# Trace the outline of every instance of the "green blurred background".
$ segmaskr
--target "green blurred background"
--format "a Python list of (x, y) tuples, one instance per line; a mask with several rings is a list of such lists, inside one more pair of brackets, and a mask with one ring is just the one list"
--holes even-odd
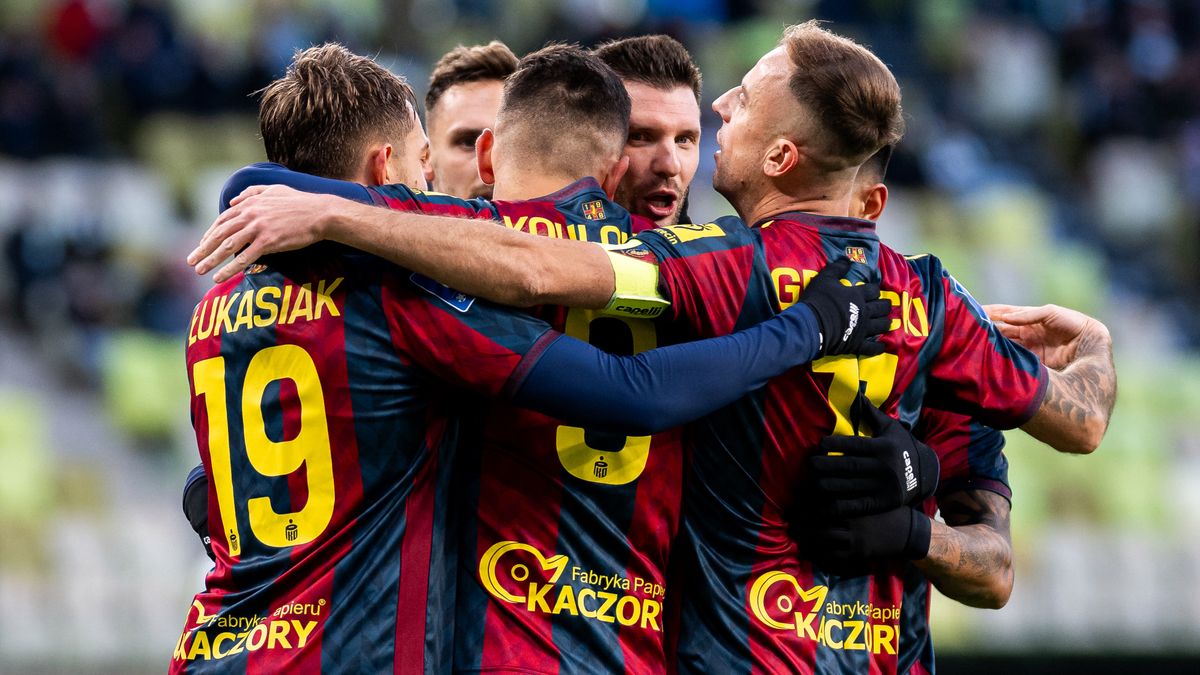
[[(1017, 433), (1009, 435), (1017, 580), (1011, 603), (1001, 611), (971, 610), (938, 597), (933, 608), (936, 643), (947, 672), (1002, 672), (1020, 660), (1026, 672), (1200, 670), (1200, 448), (1188, 425), (1200, 418), (1198, 211), (1200, 204), (1200, 3), (1157, 0), (796, 0), (749, 2), (726, 0), (256, 0), (6, 0), (0, 7), (0, 672), (161, 672), (208, 564), (178, 508), (182, 478), (197, 458), (189, 423), (182, 349), (187, 317), (209, 281), (195, 277), (181, 260), (214, 216), (219, 186), (234, 168), (262, 158), (252, 93), (281, 73), (293, 50), (333, 38), (407, 76), (422, 94), (430, 64), (448, 48), (499, 38), (520, 54), (553, 39), (593, 44), (602, 39), (649, 32), (670, 32), (691, 48), (705, 75), (705, 105), (734, 83), (777, 39), (784, 25), (816, 17), (875, 49), (901, 80), (910, 129), (889, 171), (892, 199), (880, 226), (884, 240), (903, 251), (935, 251), (982, 302), (1070, 305), (1099, 317), (1111, 327), (1117, 350), (1121, 397), (1107, 439), (1095, 456), (1063, 457)], [(706, 110), (701, 164), (689, 212), (705, 219), (731, 212), (709, 188), (717, 118)]]

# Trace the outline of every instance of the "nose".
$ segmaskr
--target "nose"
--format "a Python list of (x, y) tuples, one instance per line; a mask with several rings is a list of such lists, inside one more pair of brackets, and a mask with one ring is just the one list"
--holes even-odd
[(682, 169), (678, 149), (673, 137), (667, 137), (659, 144), (654, 156), (651, 168), (658, 176), (673, 177), (679, 175)]
[(715, 100), (712, 105), (713, 111), (719, 115), (723, 122), (729, 122), (729, 117), (728, 113), (729, 107), (728, 103), (734, 89), (730, 89)]

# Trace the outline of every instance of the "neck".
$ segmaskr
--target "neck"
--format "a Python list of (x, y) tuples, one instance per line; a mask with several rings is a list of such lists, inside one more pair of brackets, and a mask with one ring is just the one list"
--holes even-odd
[(493, 199), (510, 201), (527, 200), (543, 196), (557, 191), (578, 180), (584, 176), (569, 176), (548, 174), (525, 170), (502, 170), (497, 167)]
[(851, 184), (841, 190), (842, 186), (826, 186), (822, 188), (799, 190), (792, 190), (790, 194), (772, 188), (745, 209), (739, 207), (738, 212), (743, 221), (751, 225), (782, 213), (793, 211), (806, 212), (821, 215), (846, 217), (850, 215), (853, 191)]

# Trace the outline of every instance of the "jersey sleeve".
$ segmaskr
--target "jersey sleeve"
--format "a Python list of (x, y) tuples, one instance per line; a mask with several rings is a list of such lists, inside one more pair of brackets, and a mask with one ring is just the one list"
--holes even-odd
[(941, 469), (937, 492), (939, 496), (962, 490), (990, 490), (1011, 500), (1011, 490), (1008, 478), (1008, 462), (1003, 452), (1005, 441), (1000, 432), (965, 415), (934, 408), (925, 408), (913, 434), (933, 449), (938, 456)]
[(425, 213), (450, 217), (489, 219), (499, 219), (499, 213), (491, 202), (481, 198), (466, 200), (446, 194), (416, 189), (402, 184), (391, 184), (365, 188), (373, 204), (395, 210)]
[(491, 396), (511, 396), (522, 384), (547, 347), (562, 336), (547, 323), (527, 314), (498, 306), (459, 292), (421, 275), (397, 268), (386, 273), (381, 293), (383, 308), (393, 343), (399, 354), (449, 384), (463, 387)]
[(353, 182), (326, 178), (293, 171), (278, 163), (256, 163), (244, 167), (233, 174), (223, 186), (220, 199), (219, 209), (222, 213), (228, 208), (231, 200), (237, 196), (248, 187), (266, 185), (284, 185), (305, 192), (320, 194), (327, 194), (365, 203), (372, 203), (372, 198), (366, 187)]
[[(734, 330), (743, 307), (755, 259), (760, 250), (749, 228), (736, 218), (724, 218), (712, 223), (676, 225), (642, 232), (613, 252), (656, 267), (658, 294), (670, 306), (661, 314), (668, 318), (690, 322), (695, 333), (702, 335), (726, 334)], [(644, 294), (644, 276), (638, 286), (624, 284), (619, 266), (615, 265), (618, 284), (614, 302), (626, 295)]]
[(1015, 428), (1025, 423), (1036, 413), (1044, 396), (1048, 378), (1046, 368), (1033, 353), (1004, 337), (967, 290), (935, 261), (926, 283), (932, 284), (931, 294), (940, 295), (943, 312), (933, 326), (924, 356), (930, 358), (930, 385), (926, 397), (934, 406), (969, 415), (988, 425), (1002, 429)]

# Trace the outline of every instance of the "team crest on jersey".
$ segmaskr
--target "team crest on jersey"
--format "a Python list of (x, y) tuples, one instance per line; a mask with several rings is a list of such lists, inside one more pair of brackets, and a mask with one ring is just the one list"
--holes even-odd
[(597, 221), (605, 219), (605, 214), (603, 202), (599, 200), (596, 200), (582, 204), (582, 212), (585, 218), (589, 220)]
[(475, 301), (475, 297), (460, 292), (425, 276), (415, 273), (410, 276), (410, 281), (419, 287), (458, 311), (464, 313), (468, 311)]
[(245, 273), (248, 274), (258, 274), (267, 270), (267, 266), (262, 264), (252, 264), (246, 268)]
[(866, 253), (864, 247), (846, 247), (845, 251), (848, 258), (853, 262), (865, 264), (867, 263)]

